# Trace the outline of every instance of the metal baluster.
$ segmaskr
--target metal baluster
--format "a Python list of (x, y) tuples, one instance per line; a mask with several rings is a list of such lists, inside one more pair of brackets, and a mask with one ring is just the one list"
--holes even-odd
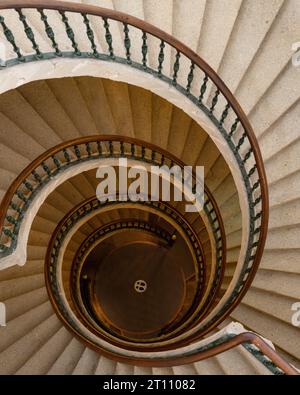
[(128, 24), (126, 23), (124, 23), (124, 33), (125, 35), (124, 44), (126, 51), (126, 55), (127, 63), (131, 64), (131, 56), (130, 51), (131, 43), (129, 35), (129, 31)]
[(240, 119), (236, 118), (234, 123), (233, 124), (231, 128), (231, 130), (229, 134), (229, 137), (233, 137), (232, 136), (235, 132), (237, 128), (239, 121), (239, 120)]
[(2, 27), (4, 34), (7, 40), (11, 45), (12, 46), (14, 51), (17, 55), (19, 61), (24, 61), (25, 59), (23, 55), (21, 54), (20, 49), (16, 44), (14, 36), (12, 32), (7, 26), (4, 21), (4, 17), (0, 16), (0, 23)]
[(121, 156), (124, 156), (124, 143), (122, 140), (120, 143), (120, 148)]
[(36, 181), (40, 184), (42, 183), (42, 179), (38, 173), (34, 170), (33, 169), (32, 174)]
[(84, 22), (84, 23), (86, 26), (86, 32), (89, 40), (91, 44), (91, 47), (93, 51), (94, 56), (97, 57), (99, 56), (99, 51), (98, 53), (97, 47), (95, 43), (94, 33), (90, 25), (90, 22), (87, 16), (88, 15), (83, 13), (80, 15), (82, 15)]
[(230, 107), (230, 104), (228, 103), (225, 108), (222, 114), (220, 121), (220, 126), (222, 126), (226, 118), (227, 118)]
[(102, 156), (102, 146), (100, 141), (97, 141), (97, 147), (99, 154), (99, 156)]
[(20, 215), (22, 215), (23, 212), (22, 211), (13, 201), (10, 205), (10, 207)]
[(248, 175), (249, 179), (254, 173), (256, 169), (256, 165), (255, 164), (249, 172)]
[(164, 164), (165, 160), (165, 156), (163, 154), (161, 157), (161, 161), (160, 165), (162, 166)]
[(57, 157), (54, 155), (52, 155), (52, 159), (54, 163), (57, 168), (58, 169), (62, 168), (61, 167), (61, 164)]
[(203, 80), (203, 82), (200, 89), (200, 95), (198, 100), (200, 104), (201, 103), (202, 103), (203, 98), (207, 88), (208, 77), (205, 73), (205, 76)]
[(25, 203), (27, 203), (27, 200), (25, 196), (21, 191), (17, 190), (16, 193), (17, 197)]
[(191, 61), (190, 71), (187, 78), (188, 83), (187, 84), (186, 90), (189, 95), (190, 91), (191, 86), (194, 76), (194, 72), (195, 64), (192, 62)]
[(253, 151), (252, 152), (252, 148), (251, 147), (245, 156), (243, 160), (244, 165), (250, 157)]
[(27, 180), (25, 180), (22, 182), (25, 187), (31, 192), (33, 192), (34, 189), (32, 185), (31, 186), (31, 182), (30, 184)]
[(13, 232), (10, 232), (12, 231), (6, 228), (4, 228), (3, 231), (4, 235), (5, 235), (13, 240), (15, 239), (15, 236)]
[(77, 56), (80, 56), (81, 54), (80, 50), (78, 49), (78, 45), (75, 40), (75, 35), (73, 30), (70, 25), (68, 21), (68, 17), (66, 15), (64, 11), (59, 11), (60, 14), (62, 18), (62, 20), (65, 26), (66, 32), (68, 37), (71, 42), (74, 52)]
[(210, 113), (212, 114), (218, 101), (218, 97), (220, 93), (220, 91), (221, 90), (217, 89), (214, 96), (212, 100), (212, 104), (210, 109)]
[(262, 196), (260, 196), (254, 201), (253, 206), (255, 206), (262, 200)]
[(135, 155), (135, 146), (132, 142), (131, 147), (131, 156), (134, 157)]
[(158, 76), (161, 77), (162, 75), (162, 71), (164, 59), (164, 52), (165, 44), (163, 40), (161, 40), (160, 47), (160, 49), (158, 57)]
[(145, 157), (145, 148), (146, 147), (142, 146), (141, 154), (141, 158), (144, 159)]
[(155, 162), (156, 152), (157, 151), (152, 150), (151, 156), (151, 160), (154, 162)]
[(242, 136), (239, 140), (237, 147), (236, 146), (236, 151), (240, 151), (239, 150), (244, 142), (247, 135), (247, 134), (245, 131)]
[(109, 141), (109, 149), (110, 155), (113, 155), (114, 147), (113, 146), (113, 142), (111, 141)]
[(19, 16), (19, 18), (22, 23), (24, 27), (24, 31), (25, 31), (27, 37), (32, 44), (32, 47), (35, 51), (38, 58), (42, 58), (43, 56), (35, 39), (34, 34), (32, 29), (28, 24), (26, 20), (26, 16), (23, 14), (21, 9), (16, 9), (17, 12)]
[(112, 43), (112, 36), (109, 29), (109, 24), (106, 17), (103, 17), (105, 32), (105, 38), (108, 45), (109, 53), (111, 58), (114, 58), (114, 53)]
[(51, 172), (49, 168), (44, 161), (41, 163), (42, 167), (49, 177), (53, 176), (52, 175)]
[(262, 214), (262, 212), (260, 212), (254, 217), (254, 221), (255, 221), (261, 218)]
[(143, 31), (142, 40), (142, 55), (143, 55), (142, 59), (142, 63), (144, 68), (147, 68), (147, 54), (148, 50), (147, 41), (147, 35), (145, 31)]
[(89, 143), (86, 143), (85, 145), (88, 156), (89, 158), (91, 155), (91, 148)]
[(75, 154), (78, 160), (80, 160), (81, 156), (80, 149), (79, 151), (78, 145), (74, 145), (74, 148)]
[(173, 68), (174, 73), (173, 74), (173, 78), (172, 82), (174, 86), (175, 85), (177, 84), (177, 77), (180, 66), (180, 57), (181, 55), (179, 51), (177, 51), (176, 56), (176, 57)]
[(18, 223), (16, 219), (9, 215), (7, 217), (6, 215), (6, 219), (10, 224), (14, 225), (18, 225), (16, 224)]
[(66, 159), (68, 165), (70, 163), (71, 159), (71, 158), (66, 148), (63, 149), (64, 158)]
[(41, 16), (41, 20), (43, 21), (45, 28), (46, 33), (48, 37), (51, 41), (52, 43), (52, 47), (54, 48), (56, 56), (62, 56), (61, 50), (60, 52), (57, 42), (56, 44), (55, 36), (54, 32), (52, 28), (49, 24), (47, 20), (47, 17), (42, 9), (38, 9), (37, 11), (39, 12)]
[(253, 192), (258, 188), (260, 184), (260, 180), (259, 180), (255, 183), (254, 184), (251, 190)]

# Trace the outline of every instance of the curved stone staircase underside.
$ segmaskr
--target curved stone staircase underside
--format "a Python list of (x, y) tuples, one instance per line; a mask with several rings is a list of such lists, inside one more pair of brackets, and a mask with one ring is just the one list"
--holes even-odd
[[(239, 0), (221, 4), (218, 0), (202, 1), (165, 1), (158, 4), (152, 0), (131, 2), (94, 0), (83, 2), (120, 10), (144, 19), (170, 33), (191, 47), (212, 66), (233, 92), (248, 115), (258, 139), (267, 172), (270, 196), (270, 218), (268, 238), (260, 268), (248, 293), (231, 315), (234, 319), (271, 340), (279, 351), (297, 366), (300, 356), (299, 329), (291, 325), (291, 305), (300, 299), (300, 259), (299, 232), (300, 164), (299, 160), (300, 136), (298, 124), (300, 87), (299, 72), (291, 63), (291, 44), (299, 41), (300, 33), (299, 21), (300, 11), (297, 0), (275, 0), (267, 3), (261, 0)], [(35, 157), (46, 149), (60, 142), (83, 134), (116, 133), (135, 136), (166, 148), (190, 164), (195, 163), (200, 156), (206, 167), (206, 180), (221, 208), (227, 233), (230, 237), (228, 244), (228, 272), (231, 263), (235, 263), (240, 234), (238, 201), (228, 168), (212, 142), (188, 116), (165, 101), (139, 88), (100, 79), (95, 84), (88, 77), (60, 80), (42, 81), (20, 87), (0, 96), (1, 124), (1, 196), (18, 173)], [(28, 252), (28, 263), (22, 268), (14, 267), (1, 272), (0, 297), (7, 304), (8, 322), (12, 329), (1, 337), (1, 361), (8, 361), (2, 367), (4, 373), (45, 373), (150, 373), (149, 368), (139, 368), (116, 363), (99, 356), (84, 347), (69, 335), (54, 315), (47, 298), (42, 271), (44, 248), (48, 235), (43, 230), (53, 229), (63, 212), (84, 195), (81, 182), (77, 187), (70, 182), (71, 194), (60, 191), (57, 201), (62, 201), (59, 208), (49, 201), (37, 218), (31, 234)], [(163, 369), (153, 368), (152, 373), (244, 373), (265, 373), (245, 360), (244, 350), (239, 348), (197, 364)], [(19, 350), (25, 350), (21, 359)], [(100, 102), (101, 106), (94, 106), (94, 102)]]

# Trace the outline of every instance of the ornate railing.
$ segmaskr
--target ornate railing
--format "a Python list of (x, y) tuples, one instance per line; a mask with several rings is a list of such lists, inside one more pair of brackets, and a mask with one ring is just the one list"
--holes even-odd
[[(16, 179), (7, 192), (1, 204), (0, 253), (0, 258), (8, 256), (16, 249), (20, 228), (25, 215), (35, 198), (52, 179), (73, 167), (84, 163), (107, 158), (126, 158), (145, 162), (154, 165), (165, 165), (171, 168), (174, 164), (181, 167), (185, 166), (175, 157), (158, 147), (138, 140), (120, 136), (92, 136), (73, 140), (59, 145), (47, 151), (30, 164)], [(212, 292), (216, 293), (219, 289), (224, 270), (226, 258), (226, 245), (224, 227), (218, 208), (209, 190), (205, 186), (203, 209), (209, 221), (216, 248), (216, 267)], [(196, 184), (196, 178), (193, 178), (193, 189)]]
[[(266, 237), (268, 218), (268, 191), (264, 168), (258, 144), (248, 119), (235, 98), (217, 74), (195, 53), (173, 37), (146, 22), (125, 14), (111, 10), (86, 5), (52, 1), (11, 1), (0, 2), (0, 10), (10, 10), (18, 17), (22, 33), (6, 21), (5, 17), (0, 16), (0, 23), (6, 43), (10, 46), (14, 55), (1, 63), (3, 68), (34, 61), (63, 58), (92, 59), (120, 63), (150, 74), (171, 85), (186, 97), (208, 117), (222, 135), (236, 162), (243, 180), (248, 201), (249, 229), (245, 261), (239, 276), (239, 288), (235, 288), (227, 303), (227, 307), (232, 310), (243, 296), (250, 285), (260, 262)], [(30, 23), (30, 16), (26, 16), (25, 9), (29, 9), (40, 17), (44, 32), (38, 32), (48, 44), (49, 51), (42, 51), (35, 29)], [(20, 208), (12, 201), (11, 188), (4, 200), (1, 213), (12, 226), (16, 227), (14, 216), (7, 215), (7, 205), (12, 203), (11, 208), (15, 213)], [(26, 54), (20, 46), (23, 38), (32, 46), (32, 52)], [(14, 243), (15, 233), (6, 226), (2, 230)], [(27, 192), (32, 188), (30, 180), (21, 180)], [(65, 39), (58, 32), (58, 19), (66, 34)], [(26, 204), (27, 200), (20, 188), (18, 198)], [(33, 173), (36, 182), (40, 183), (40, 175)], [(2, 255), (7, 252), (6, 246), (2, 245)], [(167, 65), (167, 55), (170, 55), (171, 65)], [(112, 29), (114, 24), (120, 29)], [(220, 312), (220, 322), (223, 317)], [(119, 34), (123, 30), (123, 37)]]
[[(59, 275), (58, 260), (63, 242), (68, 234), (76, 224), (92, 214), (101, 215), (101, 209), (105, 208), (120, 209), (126, 206), (126, 202), (118, 201), (108, 201), (101, 203), (97, 199), (92, 198), (78, 206), (64, 217), (59, 224), (54, 232), (49, 245), (45, 265), (46, 284), (48, 289), (49, 294), (54, 295), (53, 305), (56, 311), (59, 309), (67, 321), (70, 314), (64, 315), (65, 309), (70, 307), (63, 304), (60, 295), (60, 290), (62, 286), (59, 282)], [(195, 270), (197, 286), (197, 290), (194, 298), (194, 302), (185, 317), (185, 321), (181, 320), (177, 326), (181, 328), (185, 327), (195, 320), (198, 315), (202, 312), (202, 305), (201, 303), (205, 285), (205, 266), (204, 255), (201, 244), (194, 230), (184, 218), (171, 204), (164, 202), (158, 202), (146, 201), (144, 202), (131, 202), (130, 204), (136, 207), (137, 211), (140, 208), (152, 209), (159, 215), (163, 214), (171, 220), (173, 224), (176, 223), (176, 230), (181, 229), (192, 249), (195, 257)], [(79, 305), (78, 300), (79, 291), (78, 287), (79, 272), (86, 254), (90, 247), (97, 241), (107, 235), (107, 233), (119, 231), (125, 228), (119, 224), (124, 223), (120, 220), (113, 223), (106, 224), (98, 229), (90, 235), (83, 241), (75, 255), (73, 263), (70, 272), (70, 292), (75, 308)], [(133, 219), (127, 223), (126, 229), (142, 229), (143, 231), (155, 233), (170, 243), (172, 240), (171, 236), (166, 233), (158, 232), (157, 228), (153, 228), (150, 224), (142, 223), (138, 227)], [(163, 336), (164, 339), (173, 335), (173, 331)], [(82, 311), (76, 309), (76, 311), (83, 320)], [(127, 337), (117, 336), (121, 339), (135, 341)], [(157, 338), (152, 341), (159, 341), (161, 338)], [(148, 343), (152, 340), (147, 338)], [(108, 328), (103, 327), (104, 330)]]

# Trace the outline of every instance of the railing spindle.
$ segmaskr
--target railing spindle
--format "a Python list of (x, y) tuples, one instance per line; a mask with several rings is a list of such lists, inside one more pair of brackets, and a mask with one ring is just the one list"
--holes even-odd
[(20, 49), (16, 44), (14, 36), (12, 32), (8, 27), (6, 24), (3, 16), (0, 16), (0, 23), (2, 27), (4, 34), (7, 40), (11, 45), (18, 58), (19, 61), (23, 61), (25, 60), (23, 55), (21, 54)]
[(26, 18), (27, 17), (23, 14), (21, 9), (16, 9), (17, 12), (19, 16), (19, 18), (22, 23), (24, 27), (24, 31), (25, 31), (27, 37), (31, 43), (32, 44), (32, 48), (35, 50), (37, 58), (42, 58), (43, 56), (35, 39), (35, 37), (32, 29), (28, 24)]
[(37, 11), (39, 12), (41, 16), (41, 20), (43, 21), (45, 28), (46, 33), (52, 44), (53, 49), (54, 48), (56, 56), (62, 56), (62, 54), (55, 39), (55, 35), (53, 30), (51, 26), (49, 25), (48, 21), (47, 16), (42, 9), (38, 9)]
[(69, 23), (69, 20), (64, 11), (59, 11), (60, 14), (63, 22), (65, 26), (66, 32), (68, 37), (71, 42), (74, 52), (77, 56), (80, 56), (81, 54), (80, 49), (79, 51), (78, 45), (75, 39), (75, 35), (74, 32)]

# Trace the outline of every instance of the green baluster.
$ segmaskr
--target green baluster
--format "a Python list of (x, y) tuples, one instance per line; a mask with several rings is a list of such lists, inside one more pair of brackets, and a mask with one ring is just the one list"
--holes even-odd
[(62, 168), (61, 167), (61, 164), (57, 157), (54, 155), (53, 154), (52, 159), (54, 163), (57, 168), (58, 169)]
[(102, 146), (100, 141), (97, 141), (97, 147), (99, 154), (99, 156), (102, 156)]
[(17, 190), (16, 194), (20, 200), (21, 200), (25, 203), (27, 203), (27, 200), (25, 196), (21, 191)]
[(25, 187), (31, 192), (33, 192), (34, 189), (30, 182), (29, 182), (26, 180), (25, 180), (22, 182)]
[(43, 21), (45, 28), (46, 33), (48, 37), (52, 43), (52, 47), (53, 47), (57, 56), (62, 56), (62, 55), (61, 51), (60, 51), (57, 43), (56, 43), (54, 31), (53, 30), (49, 24), (47, 20), (47, 17), (42, 9), (38, 9), (37, 11), (39, 12), (41, 16), (41, 20)]
[(188, 83), (187, 84), (186, 90), (189, 95), (190, 91), (191, 86), (194, 76), (194, 72), (195, 64), (192, 62), (191, 61), (190, 71), (187, 78)]
[(122, 140), (120, 143), (120, 148), (121, 156), (124, 156), (124, 151), (125, 153), (124, 148), (124, 143)]
[(158, 76), (161, 77), (162, 73), (163, 64), (164, 60), (164, 52), (165, 44), (163, 40), (161, 40), (160, 47), (160, 51), (158, 57)]
[(17, 220), (11, 216), (9, 215), (5, 217), (7, 218), (6, 219), (10, 224), (17, 225)]
[(172, 82), (174, 86), (175, 85), (177, 84), (177, 77), (180, 66), (180, 56), (181, 56), (179, 51), (177, 51), (175, 60), (173, 68), (173, 78)]
[(244, 165), (250, 157), (252, 153), (252, 148), (250, 148), (250, 149), (245, 156), (243, 160)]
[(90, 22), (86, 14), (82, 13), (83, 19), (86, 26), (86, 32), (89, 40), (91, 44), (91, 47), (93, 51), (94, 56), (97, 57), (99, 56), (99, 54), (97, 50), (97, 47), (95, 43), (94, 33), (90, 25)]
[(76, 156), (79, 161), (81, 157), (80, 149), (79, 151), (78, 145), (74, 145), (74, 151)]
[(255, 221), (261, 218), (262, 214), (262, 211), (260, 212), (254, 217), (254, 221)]
[(106, 17), (103, 17), (105, 32), (105, 37), (108, 47), (109, 53), (111, 58), (114, 58), (114, 53), (112, 43), (112, 36), (110, 32), (109, 25), (109, 24)]
[(131, 156), (134, 157), (135, 157), (135, 146), (132, 142), (131, 147)]
[(254, 201), (253, 205), (254, 207), (262, 200), (262, 196), (260, 196)]
[(11, 208), (19, 214), (22, 215), (23, 212), (22, 211), (13, 201), (10, 205)]
[(13, 232), (10, 232), (12, 231), (6, 228), (4, 228), (3, 231), (4, 235), (5, 235), (10, 238), (13, 239), (15, 238), (15, 236)]
[(258, 181), (254, 183), (252, 188), (251, 191), (253, 192), (258, 188), (260, 184), (260, 180), (258, 180)]
[(256, 169), (256, 165), (254, 165), (249, 172), (248, 175), (249, 178), (253, 175)]
[[(259, 227), (255, 229), (253, 233), (253, 235), (254, 235), (258, 234), (261, 230), (261, 227)], [(255, 243), (253, 243), (252, 247), (255, 247)]]
[(89, 158), (91, 155), (91, 147), (89, 143), (86, 143), (85, 145), (88, 156)]
[(221, 90), (217, 89), (214, 96), (212, 100), (212, 104), (210, 109), (210, 113), (212, 114), (215, 108), (218, 101), (218, 97), (220, 93), (220, 91)]
[(42, 167), (49, 177), (50, 177), (52, 176), (50, 168), (48, 167), (44, 161), (41, 163)]
[(199, 103), (203, 102), (202, 101), (207, 88), (208, 77), (206, 74), (203, 80), (203, 82), (200, 89)]
[(32, 174), (37, 182), (40, 184), (42, 183), (42, 179), (38, 173), (34, 170), (33, 169)]
[(20, 49), (16, 44), (14, 36), (12, 32), (7, 26), (5, 23), (4, 18), (5, 17), (0, 16), (0, 23), (2, 27), (4, 34), (7, 40), (11, 45), (12, 46), (14, 51), (17, 55), (19, 61), (23, 61), (25, 60), (23, 55), (21, 54)]
[(155, 162), (156, 152), (157, 151), (152, 150), (151, 156), (151, 160), (154, 162)]
[(240, 119), (236, 118), (234, 123), (233, 124), (231, 128), (231, 130), (229, 134), (229, 137), (233, 137), (232, 136), (235, 132), (237, 128), (239, 121), (239, 120)]
[(247, 135), (247, 134), (245, 131), (242, 136), (239, 140), (237, 147), (236, 146), (236, 151), (240, 151), (239, 150), (244, 142)]
[(128, 24), (126, 23), (124, 23), (124, 32), (125, 36), (124, 40), (124, 44), (126, 51), (126, 58), (128, 63), (130, 64), (131, 62), (131, 56), (130, 52), (131, 42), (129, 36), (129, 31)]
[(144, 30), (143, 32), (142, 39), (142, 63), (144, 68), (147, 68), (147, 54), (148, 50), (147, 41), (147, 34)]
[(66, 159), (67, 163), (70, 163), (71, 159), (71, 158), (67, 149), (65, 147), (63, 150), (64, 158)]
[(35, 51), (38, 58), (42, 58), (43, 56), (43, 55), (39, 49), (39, 47), (37, 43), (36, 42), (32, 28), (29, 26), (26, 20), (26, 16), (22, 13), (21, 9), (16, 9), (17, 12), (19, 16), (19, 18), (22, 23), (24, 27), (24, 30), (28, 39), (29, 39), (32, 44), (32, 47)]
[(220, 121), (220, 126), (222, 126), (226, 118), (227, 118), (230, 107), (230, 104), (227, 104), (222, 114)]
[(60, 14), (62, 18), (62, 20), (65, 26), (66, 32), (68, 37), (71, 42), (74, 52), (77, 56), (80, 56), (81, 54), (80, 50), (78, 49), (78, 45), (75, 40), (75, 35), (73, 30), (70, 25), (68, 21), (68, 17), (66, 15), (64, 11), (59, 11)]

